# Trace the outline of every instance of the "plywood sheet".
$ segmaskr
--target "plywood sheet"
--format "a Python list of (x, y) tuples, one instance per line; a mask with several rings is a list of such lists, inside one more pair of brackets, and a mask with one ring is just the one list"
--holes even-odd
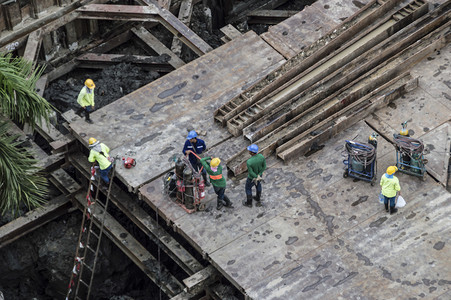
[(425, 157), (428, 161), (426, 166), (427, 172), (433, 176), (441, 183), (446, 187), (448, 176), (448, 167), (450, 156), (451, 134), (450, 121), (430, 131), (421, 137), (426, 149), (425, 152)]
[(171, 166), (169, 159), (175, 154), (181, 153), (186, 137), (188, 127), (208, 131), (207, 146), (210, 147), (230, 137), (230, 134), (214, 122), (213, 113), (215, 109), (238, 94), (282, 64), (284, 60), (282, 56), (264, 42), (252, 31), (155, 81), (101, 109), (91, 114), (95, 125), (88, 125), (82, 120), (72, 123), (71, 127), (79, 139), (85, 141), (92, 135), (112, 148), (111, 155), (136, 157), (137, 165), (133, 170), (118, 169), (117, 176), (131, 188), (135, 189), (166, 172)]

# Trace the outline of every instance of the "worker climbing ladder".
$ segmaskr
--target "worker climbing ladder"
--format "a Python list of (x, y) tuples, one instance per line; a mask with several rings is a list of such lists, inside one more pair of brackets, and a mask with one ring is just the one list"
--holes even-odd
[[(101, 202), (99, 196), (100, 196), (99, 189), (101, 182), (100, 175), (98, 177), (94, 200), (92, 196), (94, 192), (94, 184), (96, 171), (95, 167), (91, 167), (91, 176), (86, 197), (86, 204), (83, 212), (83, 216), (77, 246), (73, 267), (68, 287), (68, 291), (66, 296), (66, 300), (73, 299), (88, 300), (91, 292), (100, 245), (101, 240), (103, 233), (106, 214), (109, 202), (112, 184), (115, 173), (115, 160), (113, 164), (111, 179), (109, 183), (105, 202)], [(99, 217), (99, 226), (93, 226), (94, 217)]]

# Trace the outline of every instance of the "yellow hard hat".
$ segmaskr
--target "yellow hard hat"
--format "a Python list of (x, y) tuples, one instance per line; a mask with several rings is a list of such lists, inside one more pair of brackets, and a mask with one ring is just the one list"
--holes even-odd
[(86, 79), (85, 84), (89, 89), (91, 89), (95, 88), (95, 85), (92, 79)]
[(407, 129), (402, 128), (404, 129), (400, 130), (400, 135), (404, 136), (408, 136), (409, 134), (409, 130)]
[(398, 169), (396, 166), (389, 166), (387, 169), (386, 173), (389, 175), (391, 175), (395, 173)]
[(94, 144), (97, 140), (95, 138), (91, 137), (91, 139), (90, 137), (88, 141), (89, 145), (90, 145)]
[(214, 168), (218, 166), (220, 163), (220, 159), (218, 158), (213, 158), (210, 163), (210, 166)]

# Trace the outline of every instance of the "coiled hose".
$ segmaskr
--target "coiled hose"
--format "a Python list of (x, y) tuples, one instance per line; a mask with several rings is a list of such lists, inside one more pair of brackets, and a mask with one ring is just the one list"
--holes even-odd
[(409, 137), (396, 134), (395, 133), (394, 137), (394, 141), (399, 148), (400, 151), (412, 157), (412, 155), (417, 154), (422, 154), (424, 150), (424, 145), (422, 141)]
[(366, 167), (367, 166), (371, 164), (376, 158), (376, 149), (373, 145), (365, 143), (357, 143), (353, 141), (346, 141), (346, 150), (350, 157), (361, 164)]

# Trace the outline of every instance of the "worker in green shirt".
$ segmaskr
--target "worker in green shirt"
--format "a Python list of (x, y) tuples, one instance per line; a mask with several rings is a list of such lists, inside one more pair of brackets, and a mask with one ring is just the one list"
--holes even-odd
[(245, 188), (247, 199), (243, 202), (243, 206), (252, 207), (252, 202), (253, 198), (252, 193), (252, 188), (255, 184), (257, 190), (255, 201), (256, 199), (256, 206), (258, 207), (262, 206), (261, 201), (262, 186), (261, 184), (263, 172), (266, 170), (266, 161), (263, 155), (258, 153), (259, 149), (257, 145), (253, 144), (246, 148), (251, 156), (247, 161), (248, 176), (246, 182)]
[[(217, 195), (217, 210), (220, 210), (224, 206), (229, 208), (233, 208), (233, 204), (225, 194), (226, 185), (226, 181), (222, 174), (223, 169), (220, 165), (220, 159), (218, 158), (205, 157), (200, 160), (200, 162), (206, 171), (210, 178), (210, 182), (213, 186), (214, 190)], [(207, 161), (210, 161), (209, 165)]]
[(99, 142), (95, 138), (91, 137), (88, 142), (89, 142), (89, 146), (90, 152), (88, 159), (89, 162), (97, 162), (99, 166), (100, 170), (100, 176), (104, 182), (108, 185), (110, 180), (108, 176), (109, 171), (112, 169), (112, 162), (110, 158), (109, 153), (110, 149), (104, 144)]
[[(397, 194), (401, 196), (401, 190), (398, 178), (393, 175), (398, 169), (396, 166), (388, 166), (386, 173), (382, 175), (380, 183), (382, 190), (381, 192), (384, 197), (384, 203), (386, 212), (390, 212), (391, 215), (397, 212), (397, 208), (395, 208), (395, 201)], [(390, 211), (389, 208), (389, 203), (390, 205)]]
[(93, 122), (90, 118), (90, 114), (94, 109), (95, 104), (94, 101), (94, 93), (95, 85), (92, 79), (86, 79), (85, 84), (85, 85), (81, 90), (79, 94), (77, 99), (77, 103), (81, 106), (79, 110), (76, 112), (79, 114), (84, 111), (85, 115), (85, 121), (90, 124), (94, 123)]

